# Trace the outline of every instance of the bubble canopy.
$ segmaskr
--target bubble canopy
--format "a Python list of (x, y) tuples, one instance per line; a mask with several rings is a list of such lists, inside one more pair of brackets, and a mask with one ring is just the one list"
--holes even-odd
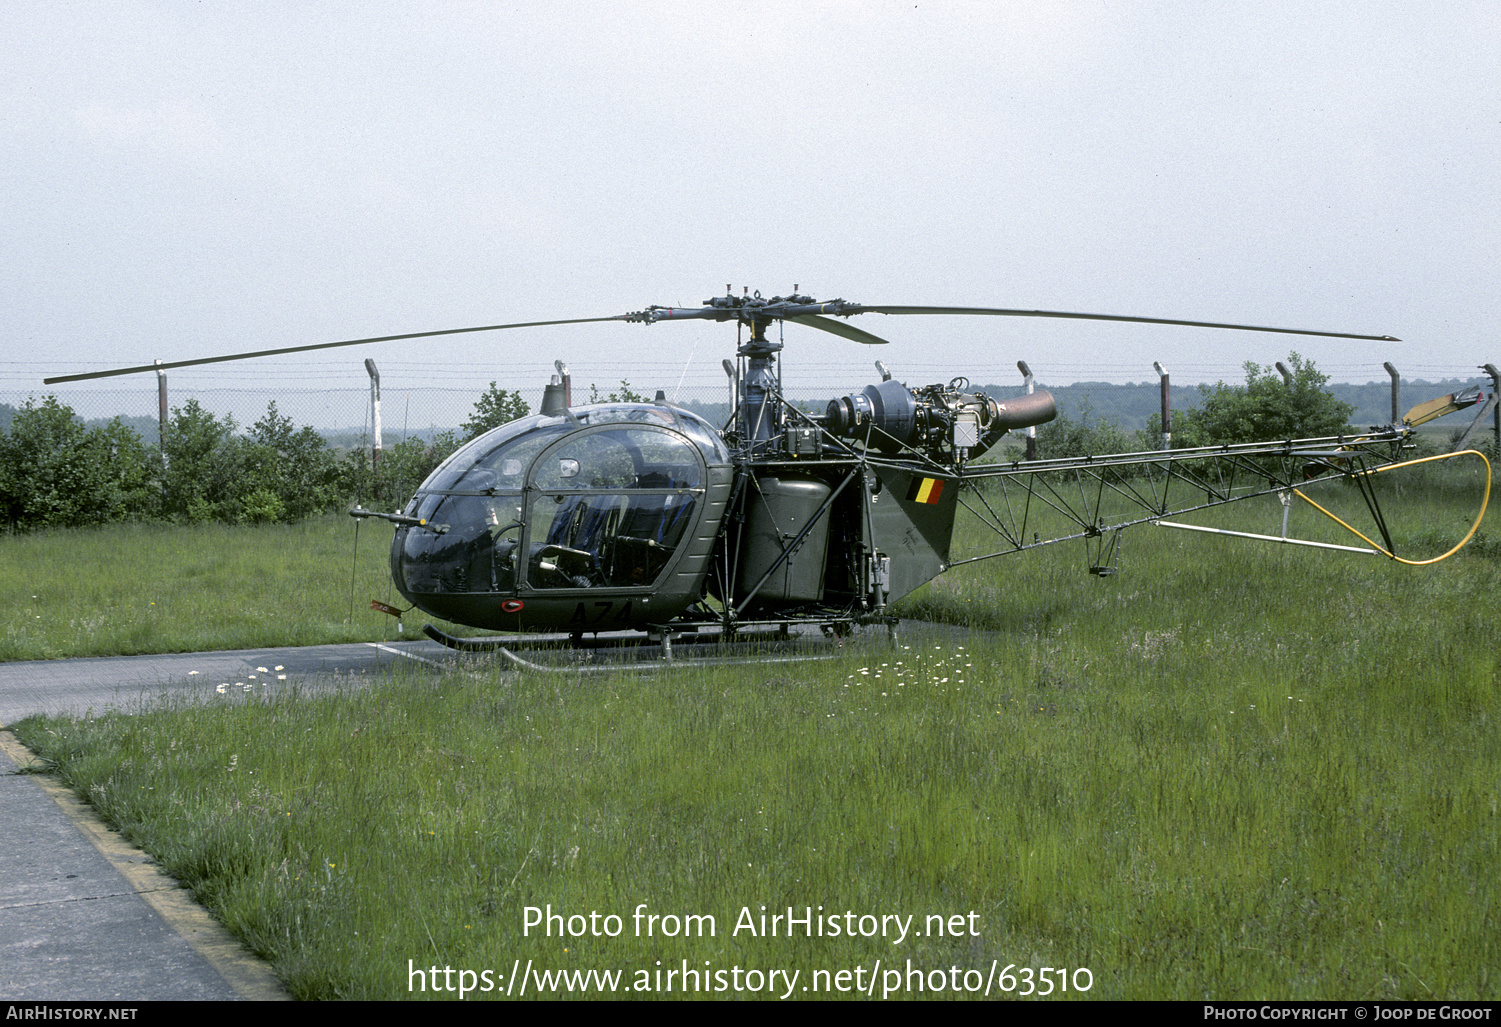
[(668, 572), (701, 507), (711, 468), (727, 468), (731, 456), (711, 423), (688, 411), (661, 404), (610, 404), (575, 408), (562, 415), (533, 415), (498, 428), (461, 447), (424, 482), (405, 510), (427, 524), (400, 528), (392, 554), (395, 582), (408, 599), (438, 616), (452, 616), (441, 596), (514, 595), (592, 588), (648, 589)]

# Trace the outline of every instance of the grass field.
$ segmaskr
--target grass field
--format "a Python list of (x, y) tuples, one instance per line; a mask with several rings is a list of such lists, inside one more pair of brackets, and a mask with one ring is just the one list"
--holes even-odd
[[(560, 982), (556, 973), (619, 971), (619, 996), (754, 994), (913, 996), (1040, 991), (1094, 998), (1501, 998), (1496, 869), (1501, 848), (1497, 593), (1501, 564), (1488, 540), (1432, 569), (1143, 527), (1128, 536), (1120, 575), (1090, 578), (1077, 545), (959, 568), (905, 603), (905, 611), (974, 627), (968, 639), (865, 648), (833, 661), (584, 678), (516, 677), (485, 666), (402, 678), (338, 696), (224, 697), (141, 715), (24, 721), (14, 729), (41, 759), (184, 882), (304, 999), (492, 996), (519, 989), (596, 994), (601, 978)], [(256, 582), (252, 595), (200, 600), (212, 614), (159, 623), (87, 606), (89, 569), (64, 569), (98, 539), (2, 540), (46, 548), (53, 582), (42, 608), (132, 636), (155, 624), (138, 647), (193, 648), (187, 624), (244, 609), (246, 644), (263, 644), (307, 602), (321, 633), (348, 631), (348, 529), (339, 572), (296, 572), (297, 549), (335, 551), (318, 524), (277, 535), (140, 533), (126, 546), (141, 569), (119, 572), (141, 598), (154, 580)], [(1418, 543), (1443, 547), (1464, 517), (1411, 496), (1400, 522)], [(264, 574), (255, 559), (201, 555), (250, 540), (288, 568)], [(1247, 531), (1269, 530), (1265, 506), (1224, 515)], [(7, 609), (8, 654), (35, 645)], [(769, 919), (792, 908), (815, 932)], [(371, 581), (385, 552), (372, 542)]]
[(297, 524), (243, 528), (212, 524), (184, 527), (145, 524), (0, 537), (0, 660), (28, 660), (67, 657), (212, 650), (376, 639), (395, 636), (396, 622), (369, 609), (371, 597), (404, 605), (391, 585), (388, 566), (391, 531), (363, 527), (356, 544), (355, 525), (349, 517), (331, 516)]

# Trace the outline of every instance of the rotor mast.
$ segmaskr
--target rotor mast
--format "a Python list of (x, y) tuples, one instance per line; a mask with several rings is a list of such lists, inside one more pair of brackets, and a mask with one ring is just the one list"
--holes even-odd
[[(763, 298), (759, 291), (752, 293), (747, 286), (742, 296), (733, 295), (732, 286), (727, 285), (726, 295), (706, 299), (700, 308), (652, 307), (627, 315), (622, 319), (650, 324), (664, 320), (698, 319), (722, 321), (735, 320), (748, 330), (748, 337), (738, 347), (738, 407), (734, 426), (743, 446), (752, 454), (776, 437), (781, 430), (783, 417), (778, 359), (784, 343), (769, 338), (768, 329), (774, 322), (842, 313), (843, 300), (820, 303), (811, 297), (798, 294), (796, 285), (791, 295)], [(821, 320), (811, 326), (827, 328)]]
[(781, 341), (768, 339), (767, 330), (773, 319), (752, 313), (741, 318), (749, 330), (749, 338), (736, 350), (741, 362), (740, 404), (737, 414), (737, 425), (744, 444), (753, 452), (759, 445), (769, 441), (780, 428), (782, 418), (778, 356), (783, 345)]

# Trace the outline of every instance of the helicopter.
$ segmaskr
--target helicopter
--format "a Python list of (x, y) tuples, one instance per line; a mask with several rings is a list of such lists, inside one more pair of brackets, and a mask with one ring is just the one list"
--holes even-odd
[[(1091, 573), (1113, 574), (1121, 530), (1146, 522), (1186, 528), (1165, 518), (1257, 496), (1298, 494), (1310, 482), (1340, 478), (1357, 483), (1372, 506), (1381, 542), (1360, 534), (1375, 551), (1397, 558), (1370, 487), (1372, 475), (1401, 465), (1413, 425), (1401, 422), (1351, 436), (1045, 460), (981, 461), (1007, 433), (1049, 422), (1058, 410), (1048, 391), (1003, 400), (972, 388), (966, 378), (909, 387), (876, 361), (881, 381), (830, 399), (822, 415), (808, 412), (786, 398), (772, 325), (817, 329), (868, 346), (888, 341), (848, 322), (855, 315), (1063, 318), (1389, 341), (1383, 336), (1132, 316), (999, 308), (867, 305), (792, 293), (770, 297), (727, 289), (693, 308), (655, 306), (615, 316), (514, 323), (333, 342), (47, 379), (60, 381), (402, 339), (580, 323), (706, 320), (738, 325), (736, 360), (723, 362), (733, 388), (730, 419), (719, 426), (658, 394), (654, 402), (573, 403), (568, 368), (560, 360), (538, 412), (481, 434), (450, 455), (394, 514), (356, 506), (350, 515), (394, 524), (390, 561), (394, 586), (412, 606), (442, 620), (488, 631), (557, 633), (580, 645), (585, 635), (626, 630), (661, 641), (811, 625), (838, 637), (863, 624), (895, 625), (891, 604), (954, 566), (1079, 538), (1089, 547)], [(997, 538), (993, 552), (958, 560), (950, 553), (959, 509), (973, 513)], [(457, 649), (502, 645), (456, 638), (428, 625), (428, 635)], [(1051, 512), (1045, 533), (1032, 509)], [(398, 616), (406, 612), (376, 601), (372, 606)]]

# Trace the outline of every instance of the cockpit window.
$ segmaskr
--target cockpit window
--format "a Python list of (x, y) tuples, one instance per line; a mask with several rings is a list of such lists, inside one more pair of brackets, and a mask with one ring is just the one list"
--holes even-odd
[(639, 404), (607, 404), (574, 409), (573, 414), (579, 423), (589, 425), (611, 423), (625, 423), (660, 424), (684, 433), (698, 445), (706, 460), (712, 463), (729, 462), (730, 454), (714, 426), (699, 415), (681, 407)]
[(685, 410), (677, 410), (681, 420), (680, 429), (697, 442), (707, 458), (715, 462), (727, 462), (730, 458), (730, 453), (719, 434), (711, 424), (697, 415)]
[(703, 477), (703, 459), (696, 447), (678, 433), (642, 427), (623, 427), (582, 433), (561, 442), (538, 459), (533, 474), (534, 495), (527, 516), (530, 559), (526, 581), (537, 589), (648, 586), (663, 572), (692, 522)]
[(513, 592), (516, 581), (523, 509), (520, 493), (510, 496), (426, 495), (423, 505), (430, 524), (408, 529), (402, 543), (399, 573), (408, 592), (419, 593)]
[(517, 593), (517, 589), (624, 588), (649, 586), (664, 574), (698, 514), (708, 466), (729, 461), (723, 443), (703, 419), (671, 406), (616, 405), (576, 409), (567, 416), (532, 416), (478, 438), (459, 450), (427, 481), (406, 510), (429, 523), (404, 529), (396, 573), (410, 593)]
[(575, 415), (581, 424), (591, 425), (608, 423), (629, 422), (657, 424), (669, 427), (676, 427), (676, 421), (670, 409), (660, 407), (641, 405), (608, 404), (582, 408), (576, 411)]
[(635, 428), (621, 428), (578, 434), (540, 459), (533, 473), (534, 484), (543, 489), (692, 489), (701, 486), (701, 460), (691, 444), (675, 433)]
[(692, 520), (697, 501), (693, 493), (659, 494), (636, 492), (602, 492), (538, 497), (533, 503), (530, 521), (532, 528), (531, 560), (527, 582), (538, 589), (649, 586), (666, 567)]
[(424, 486), (424, 491), (487, 491), (493, 489), (520, 489), (524, 487), (526, 469), (537, 453), (571, 427), (566, 418), (534, 415), (482, 436), (457, 451), (439, 468)]

